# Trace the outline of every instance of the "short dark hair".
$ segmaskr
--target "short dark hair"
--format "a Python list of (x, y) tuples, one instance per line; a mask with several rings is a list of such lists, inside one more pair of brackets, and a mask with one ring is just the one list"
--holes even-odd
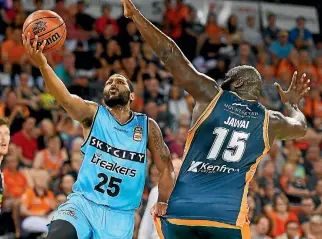
[(130, 82), (132, 81), (126, 78), (127, 82), (129, 86), (130, 92), (133, 93), (134, 91), (134, 86), (132, 82)]
[(267, 17), (267, 19), (268, 19), (272, 17), (276, 17), (277, 16), (273, 13), (269, 13)]
[(104, 10), (104, 9), (108, 8), (106, 9), (111, 9), (111, 5), (107, 3), (106, 3), (102, 5), (101, 8), (102, 13)]
[(7, 118), (1, 117), (0, 118), (0, 126), (5, 125), (10, 129), (10, 122)]
[(58, 134), (54, 134), (48, 137), (48, 141), (49, 141), (57, 137), (60, 139), (60, 136)]
[(300, 20), (306, 21), (306, 18), (304, 16), (301, 16), (297, 17), (296, 21), (298, 22)]

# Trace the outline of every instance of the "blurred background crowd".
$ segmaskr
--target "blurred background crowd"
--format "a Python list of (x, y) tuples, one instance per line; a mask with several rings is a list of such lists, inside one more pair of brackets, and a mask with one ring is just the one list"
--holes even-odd
[[(307, 117), (309, 128), (306, 136), (302, 139), (283, 142), (275, 141), (268, 155), (263, 159), (251, 184), (248, 199), (253, 239), (282, 239), (297, 238), (320, 239), (322, 235), (322, 160), (321, 156), (322, 136), (322, 38), (313, 34), (306, 26), (306, 19), (298, 13), (292, 30), (280, 29), (275, 14), (266, 15), (268, 26), (259, 28), (255, 25), (256, 17), (250, 15), (240, 20), (237, 15), (231, 15), (225, 25), (218, 25), (216, 14), (210, 10), (205, 25), (199, 22), (196, 9), (183, 1), (164, 1), (163, 21), (157, 26), (175, 40), (187, 57), (198, 70), (221, 82), (231, 67), (245, 64), (255, 66), (262, 75), (263, 85), (261, 101), (267, 108), (284, 112), (283, 106), (273, 83), (278, 82), (284, 87), (288, 86), (295, 70), (309, 74), (312, 90), (301, 104), (301, 108)], [(27, 56), (21, 41), (22, 25), (30, 12), (26, 11), (19, 0), (12, 0), (9, 7), (2, 7), (0, 17), (0, 40), (1, 44), (0, 75), (0, 115), (10, 119), (12, 140), (9, 151), (2, 164), (2, 171), (4, 175), (4, 200), (0, 217), (0, 238), (36, 238), (46, 232), (46, 226), (51, 220), (53, 210), (66, 201), (66, 197), (70, 194), (82, 162), (80, 148), (83, 142), (81, 125), (71, 119), (61, 107), (57, 105), (54, 98), (45, 87), (40, 73)], [(63, 0), (56, 0), (53, 8), (65, 21), (68, 33), (65, 46), (57, 52), (47, 55), (48, 61), (55, 71), (71, 92), (85, 99), (100, 102), (105, 81), (114, 73), (124, 74), (134, 83), (136, 98), (132, 103), (132, 109), (146, 114), (157, 121), (171, 152), (176, 173), (180, 168), (194, 101), (188, 94), (175, 86), (171, 76), (141, 37), (133, 23), (121, 15), (117, 18), (111, 17), (112, 5), (102, 5), (99, 19), (85, 13), (88, 2), (80, 1), (68, 6)], [(149, 211), (157, 199), (158, 172), (149, 154), (148, 174), (141, 207), (136, 211), (134, 239), (158, 239)], [(34, 9), (43, 9), (43, 0), (33, 0)], [(247, 24), (243, 27), (238, 23), (242, 20)]]

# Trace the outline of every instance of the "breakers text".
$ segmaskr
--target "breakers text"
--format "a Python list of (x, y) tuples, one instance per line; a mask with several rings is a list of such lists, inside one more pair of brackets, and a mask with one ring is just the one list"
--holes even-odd
[(122, 166), (118, 166), (118, 164), (116, 163), (112, 163), (102, 159), (99, 154), (97, 154), (95, 153), (92, 158), (90, 162), (94, 164), (100, 166), (100, 167), (109, 171), (115, 172), (119, 174), (124, 175), (131, 177), (135, 177), (136, 175), (137, 170), (135, 169), (129, 168)]

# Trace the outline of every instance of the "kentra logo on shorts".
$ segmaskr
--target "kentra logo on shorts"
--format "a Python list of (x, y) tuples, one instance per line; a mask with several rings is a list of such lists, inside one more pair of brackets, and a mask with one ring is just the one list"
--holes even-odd
[(235, 172), (239, 172), (239, 169), (235, 168), (228, 167), (225, 165), (220, 165), (222, 166), (217, 165), (213, 165), (209, 163), (200, 162), (196, 161), (192, 161), (192, 162), (188, 170), (188, 172), (203, 173), (227, 173), (229, 174)]

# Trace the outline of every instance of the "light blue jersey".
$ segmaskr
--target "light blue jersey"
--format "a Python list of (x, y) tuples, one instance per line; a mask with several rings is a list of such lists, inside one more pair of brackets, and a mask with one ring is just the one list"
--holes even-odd
[(77, 180), (73, 187), (73, 191), (81, 194), (87, 199), (97, 204), (105, 205), (112, 209), (123, 210), (133, 210), (139, 207), (144, 187), (146, 175), (146, 167), (147, 159), (146, 154), (148, 134), (148, 117), (143, 114), (133, 112), (131, 119), (124, 125), (119, 124), (106, 107), (99, 106), (97, 111), (88, 137), (81, 148), (84, 158)]

